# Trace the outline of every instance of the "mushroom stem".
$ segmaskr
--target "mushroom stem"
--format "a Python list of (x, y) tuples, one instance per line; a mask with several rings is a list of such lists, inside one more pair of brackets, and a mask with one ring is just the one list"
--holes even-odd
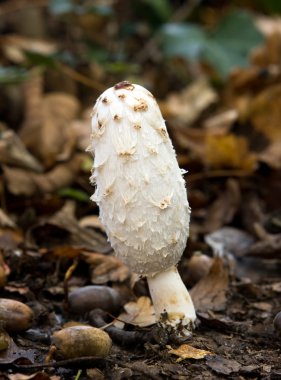
[(147, 277), (149, 289), (154, 306), (156, 316), (162, 326), (174, 330), (179, 334), (186, 336), (190, 336), (196, 319), (196, 315), (193, 303), (188, 291), (185, 286), (178, 272), (177, 268), (174, 266), (166, 270)]

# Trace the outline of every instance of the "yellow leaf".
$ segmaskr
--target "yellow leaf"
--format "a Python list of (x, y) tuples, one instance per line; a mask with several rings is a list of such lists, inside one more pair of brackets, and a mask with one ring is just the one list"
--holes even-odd
[(256, 130), (261, 133), (269, 140), (273, 142), (281, 138), (281, 130), (280, 126), (281, 114), (281, 85), (280, 84), (273, 86), (271, 86), (263, 91), (255, 97), (252, 101), (248, 110), (249, 119)]
[(206, 154), (205, 156), (206, 164), (211, 167), (216, 169), (225, 168), (245, 170), (245, 171), (252, 172), (255, 168), (256, 162), (256, 158), (254, 154), (249, 151), (247, 142), (245, 138), (241, 137), (237, 137), (233, 134), (226, 135), (206, 135)]
[(208, 355), (213, 355), (213, 353), (209, 351), (198, 349), (191, 346), (187, 344), (182, 344), (181, 346), (176, 349), (172, 349), (171, 346), (165, 346), (169, 349), (168, 353), (178, 356), (177, 362), (179, 362), (186, 359), (196, 359), (196, 360), (205, 358)]

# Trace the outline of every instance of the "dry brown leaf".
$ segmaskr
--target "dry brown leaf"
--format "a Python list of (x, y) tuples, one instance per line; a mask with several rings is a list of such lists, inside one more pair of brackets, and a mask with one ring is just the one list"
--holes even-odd
[(241, 195), (239, 185), (237, 181), (233, 179), (229, 179), (226, 183), (226, 188), (221, 192), (216, 200), (212, 204), (209, 208), (201, 231), (210, 232), (215, 231), (222, 227), (222, 226), (231, 222), (234, 216), (239, 208), (241, 201)]
[(81, 248), (77, 248), (70, 246), (64, 245), (66, 246), (60, 246), (53, 248), (52, 253), (56, 256), (62, 258), (62, 257), (67, 258), (74, 258), (80, 255), (81, 251)]
[(196, 360), (205, 358), (208, 355), (213, 355), (213, 353), (209, 351), (205, 350), (198, 349), (187, 344), (183, 344), (176, 349), (173, 349), (170, 345), (165, 346), (169, 349), (168, 353), (171, 354), (175, 355), (179, 357), (176, 361), (179, 362), (186, 359), (196, 359)]
[(207, 366), (211, 368), (214, 372), (218, 373), (218, 374), (227, 376), (233, 373), (238, 373), (241, 367), (241, 364), (235, 360), (233, 360), (218, 356), (211, 356), (209, 357), (208, 357), (206, 362)]
[(65, 253), (69, 247), (72, 247), (71, 255), (76, 255), (77, 251), (76, 249), (85, 249), (93, 251), (106, 252), (111, 248), (103, 235), (95, 231), (84, 228), (80, 226), (75, 216), (75, 203), (71, 201), (67, 201), (61, 210), (60, 210), (49, 219), (34, 226), (29, 230), (27, 238), (29, 239), (31, 243), (39, 243), (41, 247), (47, 247), (51, 249), (57, 249), (61, 246), (61, 254)]
[(277, 33), (281, 35), (281, 17), (275, 15), (274, 17), (262, 16), (257, 17), (255, 23), (256, 25), (259, 29), (265, 36), (269, 36)]
[(281, 85), (277, 84), (269, 87), (264, 90), (255, 97), (252, 101), (250, 106), (248, 110), (248, 118), (257, 131), (261, 132), (266, 137), (272, 142), (276, 141), (281, 138), (281, 130), (280, 126), (281, 112)]
[(92, 216), (86, 216), (79, 220), (79, 222), (80, 226), (84, 227), (97, 228), (103, 231), (105, 231), (104, 227), (101, 222), (98, 216), (94, 215), (90, 215)]
[(13, 220), (0, 208), (0, 226), (3, 227), (15, 228), (16, 226)]
[(204, 277), (191, 289), (190, 293), (194, 303), (195, 309), (202, 312), (209, 311), (219, 311), (224, 310), (226, 302), (226, 293), (228, 289), (229, 283), (229, 274), (228, 268), (224, 265), (223, 261), (220, 257), (216, 257), (213, 262), (212, 266), (209, 272), (206, 277)]
[(193, 155), (200, 158), (201, 161), (205, 153), (205, 141), (206, 131), (204, 130), (192, 128), (177, 127), (173, 128), (172, 126), (172, 132), (173, 140), (176, 144), (182, 148), (187, 149), (191, 151)]
[(27, 375), (20, 373), (10, 374), (7, 379), (12, 380), (59, 380), (62, 378), (59, 376), (50, 376), (44, 372), (36, 372), (31, 375)]
[(16, 134), (11, 130), (6, 130), (2, 132), (0, 142), (0, 163), (3, 164), (19, 167), (32, 170), (39, 172), (42, 172), (42, 167), (38, 161), (29, 153), (22, 142)]
[(275, 235), (271, 235), (266, 239), (262, 241), (259, 241), (253, 244), (248, 248), (243, 251), (240, 256), (257, 257), (261, 259), (279, 259), (281, 256), (281, 234), (277, 234)]
[(56, 191), (61, 188), (70, 184), (74, 181), (81, 168), (83, 161), (86, 156), (85, 154), (80, 153), (73, 156), (70, 161), (59, 164), (47, 173), (41, 174), (36, 173), (22, 169), (10, 168), (6, 166), (3, 167), (4, 175), (9, 191), (15, 195), (25, 195), (30, 196), (39, 193), (48, 193)]
[(77, 120), (72, 121), (69, 127), (71, 131), (71, 132), (75, 137), (76, 145), (80, 150), (85, 151), (86, 149), (89, 145), (89, 140), (90, 128), (91, 124), (90, 119), (92, 111), (92, 107), (84, 110), (82, 114), (82, 118)]
[(281, 138), (269, 145), (264, 151), (259, 154), (258, 155), (259, 160), (266, 163), (267, 164), (272, 168), (277, 170), (281, 168)]
[(209, 118), (205, 120), (203, 125), (207, 130), (217, 134), (218, 135), (224, 135), (228, 132), (235, 121), (237, 121), (238, 117), (238, 113), (236, 109), (230, 109), (228, 110), (223, 112), (215, 115), (210, 116)]
[(122, 282), (130, 277), (130, 272), (127, 266), (121, 261), (117, 257), (110, 255), (106, 255), (98, 253), (83, 253), (83, 257), (85, 257), (86, 261), (91, 267), (91, 282), (95, 284), (104, 284), (110, 281), (115, 282)]
[(72, 130), (69, 126), (72, 121), (76, 118), (80, 107), (78, 100), (74, 97), (65, 93), (51, 93), (43, 96), (42, 91), (42, 86), (41, 77), (36, 73), (25, 84), (25, 89), (26, 95), (25, 99), (26, 103), (26, 110), (25, 121), (20, 132), (21, 137), (26, 146), (35, 156), (41, 160), (45, 167), (50, 168), (56, 161), (68, 159), (70, 154), (74, 149), (76, 145), (76, 136), (73, 135)]
[(75, 203), (71, 201), (67, 201), (62, 209), (52, 216), (48, 221), (49, 223), (57, 226), (67, 230), (70, 234), (71, 239), (69, 241), (69, 245), (76, 247), (82, 247), (93, 250), (97, 250), (101, 252), (108, 251), (110, 247), (105, 237), (101, 234), (95, 231), (80, 227), (75, 215)]
[(45, 40), (40, 39), (30, 38), (18, 35), (7, 35), (1, 37), (1, 45), (6, 58), (15, 63), (22, 63), (26, 62), (26, 57), (25, 53), (26, 51), (48, 56), (49, 55), (54, 54), (57, 50), (57, 45), (53, 42), (49, 42)]
[(238, 137), (233, 134), (230, 134), (223, 136), (207, 134), (206, 139), (206, 152), (205, 159), (206, 165), (212, 168), (219, 169), (223, 168), (232, 169), (239, 169), (251, 173), (255, 169), (256, 165), (256, 156), (249, 151), (248, 144), (247, 140), (243, 137)]
[(201, 114), (201, 113), (211, 105), (215, 103), (218, 99), (217, 93), (214, 90), (205, 79), (200, 79), (189, 86), (180, 92), (170, 94), (164, 102), (160, 103), (160, 107), (164, 117), (169, 118), (173, 118), (186, 126), (192, 124)]
[(154, 308), (149, 297), (142, 296), (135, 302), (130, 302), (124, 305), (125, 312), (120, 314), (117, 321), (113, 322), (115, 326), (121, 328), (123, 327), (123, 322), (135, 325), (135, 326), (144, 327), (149, 326), (157, 322), (156, 320)]

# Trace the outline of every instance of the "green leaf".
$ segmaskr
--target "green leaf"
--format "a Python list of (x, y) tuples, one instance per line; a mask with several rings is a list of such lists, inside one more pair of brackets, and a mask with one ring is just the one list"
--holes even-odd
[(49, 9), (51, 13), (55, 15), (59, 15), (67, 13), (70, 13), (74, 11), (76, 6), (72, 0), (50, 0), (49, 5)]
[(206, 41), (206, 36), (203, 30), (198, 26), (192, 24), (184, 23), (170, 23), (164, 25), (160, 32), (160, 40), (162, 43), (163, 50), (165, 55), (169, 57), (176, 56), (182, 56), (189, 59), (198, 59), (202, 53), (205, 47)]
[(224, 18), (216, 28), (214, 32), (210, 36), (204, 51), (203, 56), (218, 72), (222, 77), (226, 77), (233, 68), (238, 67), (245, 67), (249, 65), (249, 61), (248, 58), (251, 50), (263, 42), (263, 37), (262, 35), (255, 26), (253, 17), (250, 13), (240, 10), (231, 13)]
[(85, 192), (81, 190), (80, 190), (67, 187), (63, 188), (58, 191), (58, 195), (65, 198), (70, 198), (77, 201), (84, 202), (89, 202), (89, 195)]
[(260, 0), (259, 2), (261, 3), (266, 11), (272, 14), (276, 14), (281, 13), (281, 2), (277, 0)]
[(242, 54), (248, 54), (252, 48), (257, 46), (261, 44), (264, 39), (261, 33), (256, 27), (254, 23), (254, 19), (252, 15), (248, 12), (239, 10), (240, 11), (235, 11), (225, 17), (216, 28), (216, 30), (212, 34), (210, 38), (214, 40), (224, 48), (228, 50), (232, 50), (238, 52)]
[(164, 21), (168, 20), (171, 16), (172, 12), (171, 6), (168, 0), (145, 0), (144, 2), (148, 4), (155, 12), (159, 18), (160, 19), (163, 21)]
[(226, 78), (230, 71), (235, 67), (246, 67), (248, 64), (248, 59), (247, 55), (245, 56), (238, 54), (234, 51), (230, 50), (227, 50), (215, 41), (208, 41), (210, 42), (206, 45), (203, 57), (211, 66), (215, 68), (218, 73), (222, 78)]
[(218, 73), (223, 79), (236, 67), (246, 67), (249, 63), (249, 55), (251, 50), (261, 44), (264, 40), (262, 35), (255, 26), (253, 16), (248, 12), (239, 10), (235, 11), (223, 18), (212, 33), (206, 33), (199, 26), (183, 23), (166, 24), (162, 29), (160, 33), (160, 41), (161, 39), (164, 54), (168, 57), (175, 56), (181, 56), (188, 59), (198, 60), (202, 59), (208, 62)]
[(32, 65), (47, 67), (55, 67), (56, 63), (56, 61), (53, 55), (48, 55), (37, 53), (38, 52), (25, 51), (25, 54), (28, 59), (29, 63)]
[(21, 82), (27, 79), (28, 77), (28, 71), (22, 68), (12, 66), (8, 67), (1, 67), (0, 65), (0, 84), (12, 84)]

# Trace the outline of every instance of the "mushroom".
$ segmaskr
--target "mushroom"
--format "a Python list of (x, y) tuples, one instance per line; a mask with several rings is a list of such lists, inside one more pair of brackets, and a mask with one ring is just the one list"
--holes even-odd
[(195, 310), (190, 296), (180, 277), (176, 266), (184, 250), (189, 232), (190, 210), (183, 175), (184, 171), (179, 168), (175, 153), (160, 110), (154, 97), (148, 90), (139, 85), (124, 81), (106, 90), (97, 100), (93, 110), (91, 144), (89, 149), (94, 155), (93, 171), (90, 180), (97, 187), (91, 199), (98, 204), (100, 211), (100, 218), (116, 255), (135, 273), (146, 276), (157, 319), (162, 326), (181, 335), (190, 336), (196, 317)]

